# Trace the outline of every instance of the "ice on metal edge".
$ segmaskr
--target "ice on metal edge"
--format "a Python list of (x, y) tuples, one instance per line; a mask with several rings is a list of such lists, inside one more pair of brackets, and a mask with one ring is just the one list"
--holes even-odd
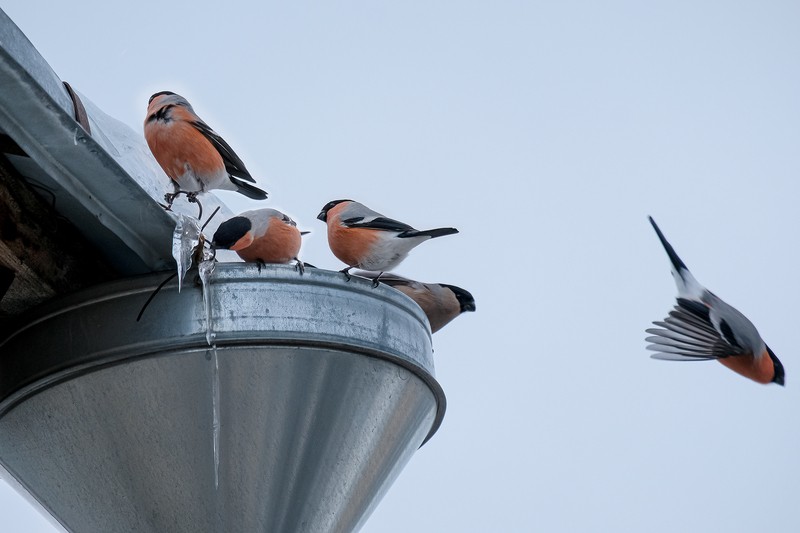
[(177, 222), (173, 234), (173, 239), (172, 254), (177, 264), (178, 288), (180, 293), (182, 285), (182, 281), (186, 273), (192, 265), (192, 258), (195, 250), (199, 242), (201, 233), (200, 224), (198, 220), (178, 212), (177, 217)]

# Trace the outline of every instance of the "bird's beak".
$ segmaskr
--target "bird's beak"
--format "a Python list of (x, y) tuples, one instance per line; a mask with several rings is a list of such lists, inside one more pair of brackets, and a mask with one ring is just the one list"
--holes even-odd
[(327, 214), (325, 211), (322, 211), (318, 214), (317, 219), (320, 220), (326, 223)]

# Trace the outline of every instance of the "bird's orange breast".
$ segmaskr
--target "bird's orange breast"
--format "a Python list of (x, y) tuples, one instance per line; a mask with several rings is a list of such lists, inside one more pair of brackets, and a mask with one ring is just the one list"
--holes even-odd
[(350, 228), (340, 225), (338, 216), (331, 217), (329, 213), (328, 222), (328, 240), (331, 250), (338, 259), (350, 266), (358, 266), (369, 256), (374, 245), (379, 238), (377, 231), (363, 228)]
[(178, 180), (188, 169), (201, 176), (211, 175), (224, 170), (224, 163), (222, 157), (206, 137), (186, 120), (181, 116), (188, 113), (183, 109), (177, 106), (173, 111), (173, 120), (165, 123), (155, 121), (145, 124), (145, 137), (152, 153), (167, 175), (174, 180)]
[(264, 234), (260, 236), (256, 236), (250, 246), (237, 251), (238, 255), (247, 262), (280, 263), (287, 263), (296, 258), (301, 246), (301, 236), (299, 230), (294, 226), (289, 225), (277, 218), (272, 218)]
[(760, 357), (755, 357), (751, 355), (734, 356), (717, 359), (720, 363), (743, 376), (762, 384), (768, 384), (774, 379), (775, 369), (769, 354), (765, 351)]

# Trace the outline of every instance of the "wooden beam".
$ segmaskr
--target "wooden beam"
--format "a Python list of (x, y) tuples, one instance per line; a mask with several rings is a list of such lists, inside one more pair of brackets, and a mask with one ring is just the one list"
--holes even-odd
[(57, 213), (50, 199), (45, 200), (8, 162), (4, 157), (0, 157), (0, 273), (7, 286), (5, 291), (0, 292), (0, 315), (16, 314), (54, 296), (102, 282), (117, 277), (116, 273), (101, 260), (99, 255), (85, 240), (69, 221)]

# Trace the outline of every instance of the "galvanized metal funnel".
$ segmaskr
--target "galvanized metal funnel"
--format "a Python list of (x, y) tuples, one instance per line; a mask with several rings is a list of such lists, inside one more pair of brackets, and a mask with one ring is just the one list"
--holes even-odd
[(344, 532), (358, 529), (416, 449), (438, 429), (445, 407), (444, 393), (434, 379), (430, 336), (424, 314), (401, 293), (354, 278), (348, 284), (340, 274), (310, 268), (302, 277), (290, 266), (218, 265), (211, 284), (212, 327), (216, 334), (216, 352), (206, 344), (206, 320), (200, 287), (189, 283), (178, 294), (176, 285), (167, 285), (156, 297), (138, 324), (135, 319), (143, 303), (166, 274), (143, 277), (94, 288), (42, 308), (0, 342), (0, 463), (68, 530), (78, 532)]

